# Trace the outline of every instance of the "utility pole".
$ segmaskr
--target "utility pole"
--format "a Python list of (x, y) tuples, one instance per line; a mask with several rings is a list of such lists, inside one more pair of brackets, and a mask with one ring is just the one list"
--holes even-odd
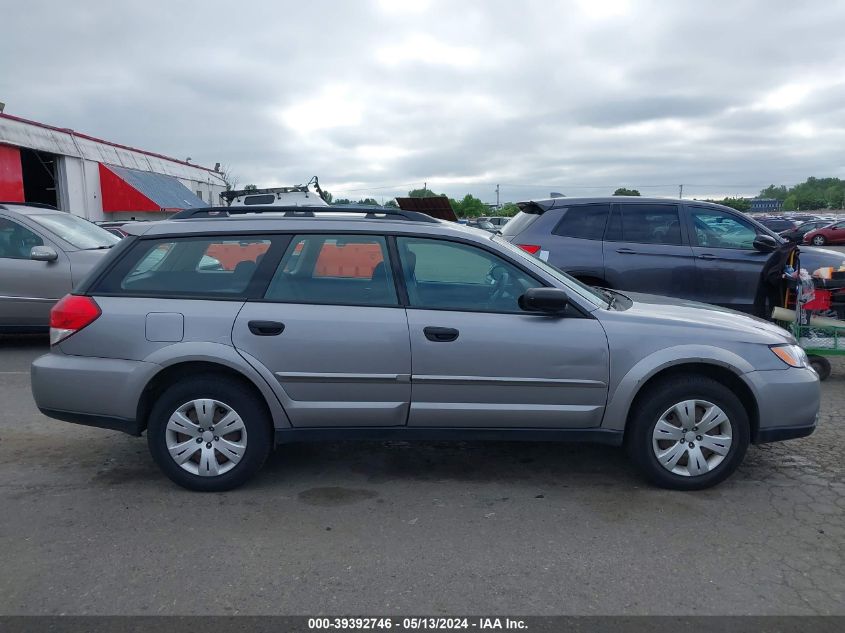
[(496, 186), (496, 206), (497, 210), (501, 208), (500, 203), (500, 187), (498, 183)]
[(683, 199), (683, 189), (684, 185), (680, 183), (679, 188), (679, 199)]
[(426, 196), (427, 186), (427, 181), (425, 181), (424, 184), (423, 192), (424, 196)]

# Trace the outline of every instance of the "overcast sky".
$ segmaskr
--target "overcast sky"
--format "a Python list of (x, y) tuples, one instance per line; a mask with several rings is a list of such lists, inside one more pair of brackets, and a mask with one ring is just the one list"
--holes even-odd
[(315, 173), (335, 196), (388, 198), (428, 182), (430, 188), (457, 196), (470, 191), (489, 203), (499, 182), (503, 201), (545, 196), (556, 190), (569, 196), (610, 194), (616, 186), (630, 186), (652, 195), (676, 195), (681, 182), (686, 197), (756, 194), (767, 183), (794, 184), (811, 175), (845, 177), (845, 2), (841, 1), (537, 1), (390, 0), (270, 2), (0, 1), (5, 6), (0, 44), (0, 101), (6, 102), (6, 112), (207, 165), (229, 164), (241, 184), (265, 186), (305, 183)]

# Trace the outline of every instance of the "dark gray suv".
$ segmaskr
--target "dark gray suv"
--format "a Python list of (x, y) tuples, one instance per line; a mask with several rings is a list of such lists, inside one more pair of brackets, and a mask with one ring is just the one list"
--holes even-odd
[[(558, 198), (520, 203), (521, 212), (505, 225), (502, 232), (504, 238), (586, 283), (594, 286), (669, 296), (714, 304), (752, 313), (754, 298), (761, 270), (772, 249), (755, 249), (755, 241), (761, 235), (772, 246), (783, 243), (784, 239), (749, 217), (728, 207), (699, 201), (632, 197), (609, 197), (605, 198)], [(801, 265), (811, 271), (822, 266), (839, 266), (844, 258), (840, 252), (801, 246)]]

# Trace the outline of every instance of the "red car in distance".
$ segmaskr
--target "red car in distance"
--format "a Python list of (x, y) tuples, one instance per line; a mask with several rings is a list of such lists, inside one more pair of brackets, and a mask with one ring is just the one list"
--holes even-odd
[(806, 233), (803, 239), (804, 243), (820, 246), (828, 245), (845, 244), (845, 219), (843, 219), (821, 228)]

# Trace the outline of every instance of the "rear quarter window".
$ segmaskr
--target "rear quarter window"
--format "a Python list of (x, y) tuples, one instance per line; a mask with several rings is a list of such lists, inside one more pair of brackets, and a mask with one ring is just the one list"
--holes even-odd
[(268, 237), (246, 237), (234, 238), (202, 237), (138, 240), (133, 247), (89, 292), (96, 294), (167, 297), (207, 297), (236, 298), (244, 296), (258, 269), (258, 265), (271, 246), (272, 240)]

